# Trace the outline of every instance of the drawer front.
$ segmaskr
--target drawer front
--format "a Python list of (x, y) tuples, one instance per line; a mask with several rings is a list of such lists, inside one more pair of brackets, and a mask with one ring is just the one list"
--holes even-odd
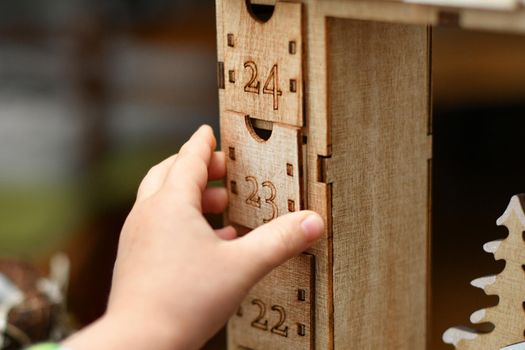
[(271, 127), (271, 131), (257, 128), (256, 121), (241, 113), (228, 112), (223, 115), (222, 121), (223, 135), (223, 149), (226, 153), (227, 159), (227, 186), (230, 197), (228, 215), (230, 221), (252, 229), (272, 220), (281, 215), (303, 209), (302, 182), (302, 175), (301, 134), (299, 128), (281, 125), (274, 123)]
[(245, 0), (241, 1), (222, 1), (223, 12), (226, 16), (223, 25), (222, 40), (224, 44), (222, 50), (221, 80), (220, 85), (223, 89), (223, 95), (221, 99), (222, 109), (242, 112), (254, 118), (296, 126), (303, 126), (303, 104), (301, 4), (278, 2), (272, 17), (268, 22), (263, 23), (253, 18), (249, 12)]
[(229, 325), (230, 349), (239, 350), (307, 350), (313, 348), (313, 327), (314, 259), (312, 255), (302, 254), (274, 271), (259, 283), (250, 293), (231, 320)]

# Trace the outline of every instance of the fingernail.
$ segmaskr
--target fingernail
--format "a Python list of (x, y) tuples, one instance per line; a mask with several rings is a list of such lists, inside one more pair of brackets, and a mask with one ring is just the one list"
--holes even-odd
[(323, 234), (324, 230), (324, 223), (320, 216), (315, 214), (312, 214), (305, 218), (301, 223), (301, 227), (306, 238), (308, 242), (314, 241), (318, 239)]

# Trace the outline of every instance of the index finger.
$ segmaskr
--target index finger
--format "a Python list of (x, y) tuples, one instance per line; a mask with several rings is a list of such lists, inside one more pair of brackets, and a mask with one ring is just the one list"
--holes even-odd
[(187, 143), (183, 145), (167, 175), (163, 186), (170, 191), (175, 199), (193, 206), (199, 210), (201, 210), (202, 193), (205, 189), (208, 182), (208, 170), (216, 144), (216, 140), (213, 134), (213, 130), (206, 125), (199, 128), (193, 135)]

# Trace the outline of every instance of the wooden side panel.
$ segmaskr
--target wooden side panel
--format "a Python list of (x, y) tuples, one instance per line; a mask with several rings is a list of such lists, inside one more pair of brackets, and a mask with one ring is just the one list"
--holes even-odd
[(307, 186), (307, 208), (315, 211), (321, 215), (325, 221), (326, 227), (325, 237), (308, 251), (316, 256), (316, 272), (315, 325), (316, 329), (315, 342), (315, 349), (333, 350), (333, 309), (334, 311), (332, 276), (332, 236), (331, 209), (332, 187), (325, 177), (321, 176), (323, 163), (319, 160), (329, 159), (331, 152), (331, 128), (327, 106), (329, 97), (327, 89), (327, 51), (326, 18), (318, 0), (306, 0), (304, 5), (305, 21), (305, 45), (305, 100), (306, 122), (308, 143), (306, 148)]
[(428, 132), (429, 114), (429, 51), (427, 27), (421, 26), (334, 19), (328, 19), (329, 54), (329, 87), (333, 153), (328, 165), (327, 178), (333, 185), (333, 247), (334, 349), (424, 349), (426, 332), (427, 260), (428, 251), (427, 164), (431, 154)]
[(235, 316), (231, 320), (228, 328), (230, 341), (229, 349), (236, 350), (313, 350), (314, 329), (313, 328), (315, 267), (313, 255), (303, 254), (291, 260), (265, 277), (250, 293), (248, 298), (244, 300)]

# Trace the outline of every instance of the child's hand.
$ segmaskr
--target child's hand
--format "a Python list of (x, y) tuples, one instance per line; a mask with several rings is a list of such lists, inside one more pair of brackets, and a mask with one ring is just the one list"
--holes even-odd
[(211, 127), (200, 128), (181, 149), (179, 154), (168, 159), (151, 169), (140, 186), (136, 202), (122, 230), (109, 305), (106, 315), (92, 326), (65, 342), (65, 346), (72, 350), (137, 349), (159, 350), (168, 349), (198, 349), (225, 324), (252, 286), (272, 269), (308, 248), (323, 233), (323, 222), (317, 214), (310, 212), (299, 212), (285, 215), (253, 231), (244, 237), (238, 238), (234, 229), (229, 227), (214, 231), (203, 217), (203, 213), (222, 213), (227, 206), (227, 193), (225, 188), (206, 188), (208, 181), (223, 178), (226, 170), (224, 153), (215, 151), (216, 143)]

